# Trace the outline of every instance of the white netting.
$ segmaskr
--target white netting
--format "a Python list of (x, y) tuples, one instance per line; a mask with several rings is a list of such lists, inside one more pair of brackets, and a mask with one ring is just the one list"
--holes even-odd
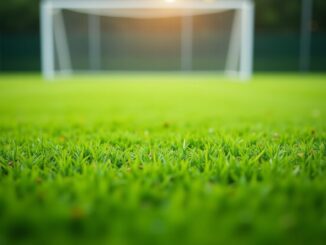
[[(154, 14), (152, 10), (140, 10), (142, 17), (147, 16), (148, 18), (130, 18), (131, 16), (125, 12), (127, 18), (122, 18), (123, 12), (116, 13), (121, 17), (108, 16), (106, 15), (91, 15), (89, 11), (85, 12), (80, 12), (65, 10), (60, 15), (56, 15), (55, 18), (61, 17), (63, 20), (69, 54), (71, 62), (71, 67), (73, 71), (90, 71), (94, 70), (99, 71), (122, 70), (134, 71), (143, 70), (176, 71), (182, 69), (182, 32), (184, 17), (176, 17), (174, 12), (169, 18), (171, 13), (165, 13), (160, 15), (155, 11), (155, 18), (150, 18)], [(189, 69), (196, 70), (201, 70), (224, 71), (226, 63), (235, 11), (224, 11), (219, 13), (203, 13), (192, 16), (192, 34), (190, 40), (192, 45), (191, 52), (191, 60), (189, 65)], [(95, 44), (91, 45), (92, 38), (89, 20), (94, 16), (97, 18), (98, 38)], [(61, 44), (56, 45), (56, 66), (59, 71), (62, 67), (60, 65), (60, 55), (67, 52), (63, 49), (59, 50)], [(54, 35), (61, 36), (60, 32)], [(97, 58), (93, 53), (97, 53)], [(138, 12), (134, 10), (131, 12)]]

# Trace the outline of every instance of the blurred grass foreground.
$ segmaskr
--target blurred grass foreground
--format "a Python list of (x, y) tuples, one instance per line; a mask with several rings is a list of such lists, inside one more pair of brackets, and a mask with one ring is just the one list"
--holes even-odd
[(0, 75), (0, 244), (54, 244), (70, 242), (120, 244), (326, 244), (326, 153), (325, 146), (326, 88), (326, 75), (294, 75), (288, 74), (256, 75), (252, 83), (247, 84), (235, 83), (208, 74), (186, 75), (161, 74), (129, 75), (114, 74), (100, 78), (83, 77), (43, 84), (39, 75)]

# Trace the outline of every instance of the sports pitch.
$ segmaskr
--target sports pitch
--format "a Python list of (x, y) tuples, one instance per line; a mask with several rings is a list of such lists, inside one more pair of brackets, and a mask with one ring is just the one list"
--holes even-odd
[(326, 238), (326, 75), (257, 74), (251, 83), (238, 83), (209, 74), (178, 75), (174, 74), (116, 74), (100, 77), (77, 77), (71, 80), (65, 79), (52, 83), (44, 83), (38, 74), (0, 75), (0, 244), (28, 243), (41, 244), (54, 244), (72, 242), (118, 244), (325, 244)]

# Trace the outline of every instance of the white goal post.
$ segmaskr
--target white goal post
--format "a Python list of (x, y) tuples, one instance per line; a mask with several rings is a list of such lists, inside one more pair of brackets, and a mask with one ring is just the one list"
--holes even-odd
[[(173, 17), (177, 16), (182, 18), (180, 49), (181, 51), (181, 62), (180, 66), (181, 70), (188, 71), (192, 71), (192, 55), (193, 45), (192, 40), (193, 16), (235, 10), (230, 39), (227, 49), (227, 55), (224, 70), (225, 74), (235, 76), (242, 80), (247, 80), (251, 78), (253, 71), (254, 16), (254, 4), (252, 0), (144, 0), (42, 0), (40, 10), (41, 32), (42, 74), (46, 80), (53, 80), (57, 75), (64, 74), (72, 74), (73, 72), (70, 50), (67, 35), (66, 24), (62, 15), (63, 10), (74, 11), (80, 13), (86, 14), (90, 16), (88, 26), (90, 63), (92, 67), (96, 68), (100, 64), (99, 59), (101, 52), (99, 45), (100, 34), (99, 27), (99, 19), (95, 16), (103, 16), (129, 18), (152, 18)], [(142, 10), (151, 10), (155, 11), (151, 16), (150, 11), (142, 14)]]

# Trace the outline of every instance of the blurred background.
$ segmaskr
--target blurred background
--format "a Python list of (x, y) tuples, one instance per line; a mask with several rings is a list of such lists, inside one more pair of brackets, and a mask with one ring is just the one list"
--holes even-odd
[[(326, 71), (326, 0), (255, 0), (256, 7), (255, 60), (255, 71), (307, 71), (321, 72)], [(146, 52), (140, 52), (137, 45), (132, 46), (130, 41), (127, 45), (128, 40), (133, 40), (133, 44), (142, 43), (149, 53), (157, 51), (157, 47), (148, 45), (152, 43), (170, 43), (167, 50), (161, 49), (159, 55), (170, 55), (171, 61), (165, 58), (166, 64), (151, 62), (151, 68), (166, 70), (178, 65), (178, 48), (173, 49), (173, 45), (178, 45), (177, 38), (171, 38), (179, 32), (178, 28), (173, 28), (179, 20), (171, 19), (163, 23), (158, 20), (132, 22), (122, 18), (105, 19), (101, 20), (108, 36), (106, 47), (110, 50), (102, 51), (110, 53), (111, 58), (108, 67), (114, 69), (125, 65), (126, 69), (139, 69), (148, 68), (148, 64), (135, 59), (130, 59), (131, 53), (135, 57), (142, 55), (146, 61)], [(40, 71), (39, 0), (12, 0), (8, 1), (0, 1), (0, 72), (35, 71)], [(209, 31), (226, 25), (218, 21), (219, 18), (227, 20), (227, 12), (225, 16), (215, 15), (198, 17), (194, 22), (194, 53), (196, 57), (194, 67), (199, 69), (210, 66), (202, 62), (209, 60), (213, 52), (207, 49), (207, 41), (217, 39), (216, 33)], [(78, 13), (71, 13), (65, 18), (70, 18), (71, 26), (66, 29), (76, 30), (72, 23), (80, 23), (84, 21), (82, 16), (78, 16)], [(196, 46), (196, 28), (203, 32), (203, 27), (207, 28), (206, 42), (199, 42)], [(74, 52), (79, 53), (84, 49), (83, 41), (87, 36), (77, 38), (80, 46), (73, 45)], [(302, 29), (304, 25), (311, 35), (311, 41), (302, 39)], [(306, 65), (299, 61), (304, 54), (306, 59), (309, 55), (310, 61)], [(309, 2), (312, 3), (312, 15), (309, 14)], [(210, 61), (211, 69), (219, 64)], [(82, 58), (75, 56), (81, 62), (80, 66), (84, 66)], [(123, 43), (125, 39), (127, 49), (123, 47)], [(304, 48), (301, 44), (310, 46)], [(158, 31), (153, 33), (153, 29)], [(120, 46), (120, 50), (115, 47)]]

